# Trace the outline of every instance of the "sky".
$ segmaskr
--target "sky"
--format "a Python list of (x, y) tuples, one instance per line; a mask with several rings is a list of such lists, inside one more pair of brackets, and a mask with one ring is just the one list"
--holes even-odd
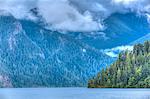
[(12, 14), (15, 18), (20, 19), (29, 19), (34, 21), (38, 20), (36, 19), (38, 18), (29, 11), (34, 8), (38, 8), (39, 13), (51, 29), (67, 31), (82, 32), (86, 32), (97, 31), (105, 29), (105, 24), (104, 26), (103, 20), (112, 14), (117, 12), (120, 13), (135, 12), (135, 13), (144, 15), (150, 23), (150, 0), (0, 0), (0, 10), (3, 10), (8, 12)]

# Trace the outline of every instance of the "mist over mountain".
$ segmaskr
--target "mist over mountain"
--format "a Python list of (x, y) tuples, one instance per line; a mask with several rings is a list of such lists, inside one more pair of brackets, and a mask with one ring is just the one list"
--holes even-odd
[(102, 22), (108, 17), (115, 13), (122, 13), (120, 14), (133, 12), (138, 15), (140, 14), (145, 16), (149, 22), (150, 10), (150, 5), (149, 0), (104, 0), (81, 0), (54, 0), (20, 0), (0, 0), (0, 10), (5, 10), (12, 14), (15, 18), (20, 19), (28, 19), (32, 20), (37, 21), (37, 16), (36, 16), (29, 11), (32, 9), (37, 8), (39, 13), (51, 29), (57, 30), (79, 32), (87, 32), (103, 30), (106, 26)]
[(134, 41), (150, 33), (150, 29), (149, 24), (144, 16), (138, 16), (134, 13), (129, 13), (123, 14), (115, 13), (104, 20), (104, 25), (105, 23), (106, 29), (103, 31), (82, 33), (83, 32), (72, 32), (67, 34), (73, 37), (78, 40), (80, 40), (98, 49), (106, 49), (129, 44)]

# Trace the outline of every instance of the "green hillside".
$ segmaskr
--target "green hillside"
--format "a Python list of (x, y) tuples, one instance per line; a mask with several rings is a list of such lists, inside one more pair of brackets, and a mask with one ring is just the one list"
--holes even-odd
[(91, 88), (150, 88), (150, 41), (147, 41), (143, 44), (139, 44), (135, 45), (133, 51), (130, 52), (130, 51), (123, 52), (119, 54), (118, 58), (115, 63), (114, 63), (109, 67), (108, 67), (97, 74), (98, 75), (90, 80), (89, 79), (88, 87)]

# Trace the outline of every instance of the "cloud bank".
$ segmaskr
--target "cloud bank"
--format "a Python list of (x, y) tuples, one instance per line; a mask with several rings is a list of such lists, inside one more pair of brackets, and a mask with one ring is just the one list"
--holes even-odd
[(125, 46), (120, 46), (110, 49), (108, 49), (104, 50), (104, 54), (105, 52), (108, 56), (113, 57), (118, 57), (118, 55), (120, 52), (128, 50), (128, 51), (132, 51), (133, 50), (133, 46), (127, 46), (129, 45)]
[(110, 15), (116, 12), (124, 13), (129, 12), (136, 12), (137, 14), (141, 14), (146, 16), (149, 22), (150, 18), (149, 19), (150, 14), (150, 0), (0, 0), (0, 10), (5, 10), (9, 12), (15, 17), (19, 19), (23, 19), (25, 18), (33, 20), (36, 20), (36, 16), (31, 13), (30, 10), (34, 8), (37, 8), (40, 14), (49, 26), (51, 29), (69, 31), (76, 31), (87, 32), (103, 30), (105, 27), (103, 24), (103, 20), (109, 16)]
[(74, 6), (71, 6), (68, 0), (50, 0), (43, 2), (44, 1), (39, 1), (38, 3), (38, 7), (41, 15), (43, 16), (46, 21), (46, 22), (50, 23), (51, 27), (55, 29), (65, 30), (74, 31), (93, 31), (98, 30), (102, 28), (102, 25), (99, 23), (93, 20), (93, 18), (90, 12), (86, 11), (88, 12), (83, 13), (83, 14), (78, 11)]
[(10, 13), (15, 17), (19, 19), (25, 18), (28, 17), (32, 19), (34, 17), (29, 13), (29, 9), (33, 8), (34, 5), (35, 7), (35, 1), (37, 0), (0, 0), (0, 10), (5, 10)]

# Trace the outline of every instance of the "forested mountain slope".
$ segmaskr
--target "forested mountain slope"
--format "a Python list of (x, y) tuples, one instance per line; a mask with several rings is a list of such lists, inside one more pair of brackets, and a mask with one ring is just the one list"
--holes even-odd
[(114, 87), (123, 88), (128, 88), (132, 87), (141, 88), (150, 88), (150, 41), (147, 41), (143, 44), (139, 44), (135, 45), (133, 50), (132, 52), (128, 51), (121, 53), (120, 53), (118, 58), (116, 62), (114, 63), (109, 67), (105, 69), (104, 69), (100, 72), (99, 72), (97, 76), (90, 80), (89, 79), (88, 87), (93, 88), (101, 88), (106, 87), (110, 88)]
[(111, 63), (113, 59), (105, 54), (82, 43), (72, 38), (58, 32), (47, 30), (42, 27), (36, 23), (28, 20), (19, 20), (8, 14), (9, 15), (1, 15), (0, 18), (0, 87), (50, 87), (81, 86), (85, 86), (89, 78), (89, 77), (93, 76), (104, 66)]

